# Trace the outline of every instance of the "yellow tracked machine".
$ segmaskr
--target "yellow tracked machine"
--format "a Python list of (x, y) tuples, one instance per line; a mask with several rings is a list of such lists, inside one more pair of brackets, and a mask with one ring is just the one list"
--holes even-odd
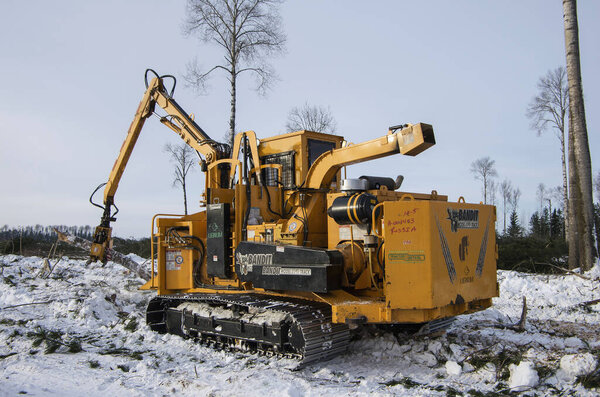
[[(487, 308), (498, 294), (496, 272), (495, 206), (467, 203), (461, 198), (455, 203), (437, 192), (417, 193), (399, 191), (402, 177), (363, 176), (357, 179), (341, 179), (345, 166), (396, 154), (414, 156), (436, 144), (432, 126), (424, 123), (391, 127), (383, 136), (358, 144), (349, 144), (340, 136), (308, 131), (299, 131), (258, 140), (253, 130), (236, 134), (233, 147), (213, 141), (174, 100), (165, 83), (173, 76), (160, 76), (148, 69), (145, 92), (104, 190), (103, 215), (94, 237), (90, 259), (104, 261), (110, 244), (115, 191), (145, 120), (161, 107), (160, 121), (175, 132), (197, 152), (206, 183), (199, 211), (188, 216), (159, 214), (152, 219), (152, 261), (151, 278), (144, 287), (158, 291), (147, 307), (146, 321), (153, 330), (181, 335), (220, 347), (263, 352), (297, 358), (304, 363), (327, 359), (345, 350), (349, 340), (349, 329), (368, 324), (404, 325), (430, 332), (445, 328), (454, 316)], [(148, 82), (149, 72), (155, 77)]]

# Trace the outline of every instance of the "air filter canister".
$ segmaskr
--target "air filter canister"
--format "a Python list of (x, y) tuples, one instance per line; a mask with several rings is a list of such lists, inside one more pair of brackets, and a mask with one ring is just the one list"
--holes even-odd
[(366, 193), (357, 193), (349, 196), (341, 196), (335, 199), (332, 204), (327, 210), (327, 214), (334, 219), (336, 223), (341, 225), (358, 224), (371, 224), (372, 211), (377, 202), (376, 196)]

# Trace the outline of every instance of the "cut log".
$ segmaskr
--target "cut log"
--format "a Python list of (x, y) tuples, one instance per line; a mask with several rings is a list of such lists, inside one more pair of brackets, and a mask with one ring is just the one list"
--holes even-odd
[[(108, 258), (114, 262), (120, 264), (138, 275), (145, 280), (149, 280), (151, 276), (149, 270), (145, 268), (145, 266), (134, 261), (123, 254), (113, 249), (107, 249), (106, 253)], [(91, 241), (59, 231), (55, 229), (55, 230), (58, 235), (59, 240), (66, 242), (89, 252), (92, 245)]]

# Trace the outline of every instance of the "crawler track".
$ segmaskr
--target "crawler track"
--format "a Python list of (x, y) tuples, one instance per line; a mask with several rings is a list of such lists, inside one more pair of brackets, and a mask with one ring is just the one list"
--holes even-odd
[(146, 316), (147, 322), (151, 329), (163, 333), (170, 333), (192, 338), (218, 347), (244, 351), (259, 352), (298, 359), (303, 364), (327, 360), (345, 351), (349, 341), (349, 330), (345, 324), (332, 324), (330, 305), (322, 303), (298, 299), (285, 299), (255, 294), (228, 295), (222, 294), (197, 294), (193, 295), (172, 295), (155, 297), (149, 303)]

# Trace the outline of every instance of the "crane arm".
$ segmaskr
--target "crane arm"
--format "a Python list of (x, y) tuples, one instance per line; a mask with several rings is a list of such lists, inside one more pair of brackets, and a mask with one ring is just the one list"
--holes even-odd
[(126, 137), (123, 143), (118, 156), (113, 166), (104, 190), (104, 205), (111, 205), (119, 183), (141, 131), (147, 118), (151, 115), (154, 109), (154, 102), (152, 99), (153, 89), (157, 87), (157, 81), (153, 81), (144, 94), (130, 126)]
[(209, 164), (219, 159), (229, 156), (227, 146), (212, 140), (208, 135), (179, 105), (171, 96), (165, 88), (162, 77), (154, 77), (150, 83), (139, 105), (119, 154), (114, 164), (104, 191), (104, 205), (111, 204), (128, 161), (142, 129), (146, 119), (152, 115), (157, 104), (168, 114), (160, 119), (162, 123), (174, 131), (191, 147), (204, 157), (205, 161)]
[[(191, 147), (196, 150), (199, 155), (203, 156), (208, 164), (229, 156), (229, 146), (213, 141), (195, 122), (192, 117), (185, 112), (172, 97), (172, 93), (168, 92), (164, 84), (164, 76), (160, 76), (149, 68), (146, 72), (146, 82), (147, 88), (140, 102), (118, 156), (113, 166), (104, 190), (103, 206), (96, 205), (104, 210), (100, 224), (96, 229), (94, 236), (94, 243), (91, 249), (90, 260), (94, 261), (99, 259), (105, 261), (106, 248), (110, 246), (111, 231), (110, 222), (117, 220), (111, 212), (114, 203), (114, 199), (119, 183), (145, 122), (154, 112), (156, 104), (165, 111), (166, 116), (161, 117), (160, 121), (174, 131)], [(149, 84), (147, 79), (149, 71), (156, 76)]]

